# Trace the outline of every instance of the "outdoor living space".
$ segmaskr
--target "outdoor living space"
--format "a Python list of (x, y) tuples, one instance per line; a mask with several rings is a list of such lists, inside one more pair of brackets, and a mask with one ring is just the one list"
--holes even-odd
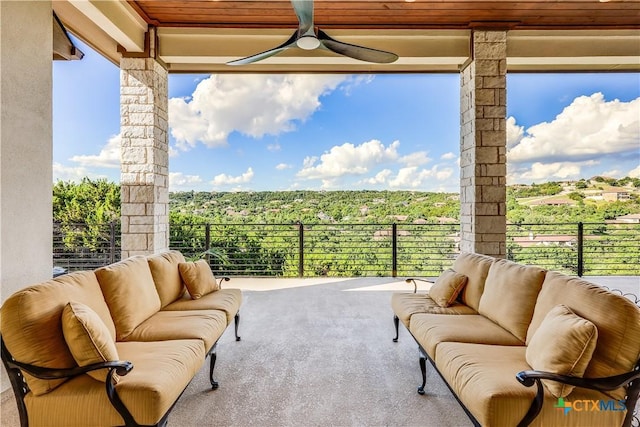
[[(640, 73), (640, 4), (635, 0), (486, 1), (382, 0), (378, 1), (288, 0), (258, 1), (70, 0), (0, 1), (1, 77), (0, 283), (2, 303), (31, 284), (49, 281), (56, 265), (52, 208), (53, 144), (54, 124), (52, 60), (81, 61), (83, 54), (73, 41), (76, 37), (117, 68), (119, 82), (112, 95), (119, 97), (118, 163), (120, 204), (118, 228), (112, 223), (110, 262), (161, 254), (172, 249), (169, 190), (171, 146), (168, 102), (169, 74), (336, 74), (343, 75), (448, 73), (456, 78), (454, 129), (458, 134), (452, 163), (459, 174), (459, 227), (447, 236), (448, 248), (435, 251), (448, 262), (461, 252), (512, 260), (513, 224), (508, 224), (507, 74), (512, 73)], [(406, 328), (395, 343), (391, 294), (414, 291), (396, 265), (396, 237), (411, 237), (404, 231), (378, 234), (379, 241), (392, 241), (393, 261), (381, 277), (303, 277), (303, 221), (286, 227), (299, 230), (298, 278), (234, 277), (223, 286), (242, 290), (240, 339), (227, 329), (208, 350), (198, 341), (203, 357), (217, 355), (216, 376), (220, 388), (213, 390), (213, 365), (203, 365), (184, 391), (167, 404), (167, 426), (262, 425), (270, 426), (383, 425), (467, 426), (472, 424), (464, 407), (435, 369), (428, 369), (426, 394), (416, 393), (421, 381), (419, 361), (423, 353)], [(584, 272), (583, 248), (601, 238), (612, 249), (633, 234), (621, 232), (609, 240), (602, 226), (596, 239), (569, 238), (543, 243), (578, 260), (562, 267), (581, 277)], [(2, 368), (0, 425), (26, 427), (26, 410), (19, 414), (6, 370)], [(617, 290), (635, 303), (640, 295), (640, 276), (585, 276), (586, 280)], [(633, 238), (622, 250), (632, 259), (637, 247)], [(536, 258), (544, 269), (544, 261), (565, 262), (554, 256)], [(535, 249), (533, 231), (522, 245)], [(416, 93), (414, 97), (429, 103), (430, 93)], [(625, 258), (622, 264), (637, 268), (635, 261)], [(162, 399), (139, 399), (140, 406)], [(199, 251), (211, 249), (208, 230), (206, 243)], [(599, 246), (588, 267), (598, 262)], [(417, 292), (428, 292), (428, 285), (421, 283)], [(430, 270), (431, 280), (443, 269)], [(96, 89), (95, 105), (103, 103)], [(581, 218), (578, 235), (584, 235)], [(102, 393), (95, 402), (107, 401)], [(559, 173), (567, 166), (557, 163)], [(209, 163), (220, 164), (213, 155)], [(164, 417), (154, 418), (162, 426)]]
[[(207, 366), (203, 366), (189, 386), (168, 418), (168, 426), (259, 425), (271, 426), (380, 425), (418, 425), (439, 427), (472, 425), (448, 388), (433, 369), (428, 370), (426, 395), (420, 395), (415, 391), (421, 381), (416, 344), (407, 331), (401, 328), (398, 343), (391, 341), (394, 334), (390, 301), (392, 292), (413, 292), (413, 286), (395, 278), (333, 278), (303, 279), (233, 278), (226, 286), (242, 288), (244, 294), (241, 329), (242, 340), (236, 342), (232, 331), (228, 330), (219, 341), (219, 353), (216, 370), (220, 388), (214, 391), (209, 387)], [(1, 425), (7, 427), (20, 425), (15, 402), (10, 390), (3, 393)], [(640, 295), (638, 278), (593, 277), (588, 279)], [(421, 283), (419, 292), (426, 292), (427, 285)]]

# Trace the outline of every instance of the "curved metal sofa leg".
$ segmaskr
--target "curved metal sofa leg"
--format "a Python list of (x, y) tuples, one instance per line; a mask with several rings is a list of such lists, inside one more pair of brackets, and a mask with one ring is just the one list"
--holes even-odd
[(239, 323), (240, 321), (240, 317), (239, 310), (234, 317), (235, 335), (236, 342), (241, 340), (241, 338), (238, 334)]
[(219, 386), (218, 382), (214, 380), (213, 375), (214, 370), (216, 361), (217, 359), (217, 343), (215, 343), (209, 352), (210, 360), (209, 378), (211, 384), (212, 390), (216, 390)]
[(393, 342), (398, 342), (399, 334), (399, 320), (398, 316), (394, 314), (394, 318), (393, 318), (395, 330), (395, 338), (393, 338)]
[[(629, 385), (627, 391), (627, 398), (626, 402), (627, 412), (624, 420), (622, 425), (625, 427), (630, 427), (633, 425), (640, 425), (640, 412), (635, 412), (636, 405), (640, 396), (640, 378), (632, 381)], [(640, 365), (635, 368), (640, 370)], [(636, 424), (633, 423), (635, 417)]]
[(424, 395), (425, 393), (426, 377), (426, 364), (427, 356), (420, 349), (420, 355), (419, 362), (421, 371), (422, 379), (422, 384), (418, 387), (417, 391), (420, 395)]

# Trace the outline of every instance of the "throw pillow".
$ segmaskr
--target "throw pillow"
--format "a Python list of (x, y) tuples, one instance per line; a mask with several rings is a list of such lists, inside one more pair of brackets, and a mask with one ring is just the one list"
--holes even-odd
[[(575, 377), (582, 377), (590, 361), (596, 346), (598, 332), (596, 327), (592, 322), (577, 315), (565, 305), (558, 305), (549, 311), (533, 336), (526, 350), (526, 361), (533, 369)], [(574, 387), (551, 380), (543, 380), (543, 383), (555, 398), (565, 397), (570, 394)]]
[(442, 273), (431, 287), (429, 291), (429, 296), (441, 307), (448, 307), (455, 301), (467, 282), (467, 276), (460, 274), (449, 268)]
[[(115, 361), (119, 359), (115, 343), (107, 327), (97, 314), (87, 305), (76, 302), (69, 302), (64, 308), (62, 314), (62, 328), (65, 340), (77, 364), (81, 367), (100, 362)], [(105, 382), (108, 372), (107, 368), (86, 373), (97, 380)], [(118, 377), (114, 374), (113, 378), (117, 381)]]
[(200, 260), (193, 262), (186, 262), (178, 264), (180, 275), (192, 299), (198, 299), (207, 294), (218, 290), (219, 288), (214, 276), (207, 261), (205, 260)]

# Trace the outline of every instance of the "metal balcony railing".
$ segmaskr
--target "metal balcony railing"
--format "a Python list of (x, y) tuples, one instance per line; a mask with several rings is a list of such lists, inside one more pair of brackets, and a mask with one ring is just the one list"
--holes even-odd
[[(442, 270), (450, 266), (459, 252), (459, 224), (282, 224), (170, 224), (170, 248), (179, 250), (189, 259), (207, 257), (215, 274), (239, 276), (271, 276), (294, 277), (332, 276), (354, 277), (359, 276), (438, 276)], [(640, 275), (640, 224), (586, 223), (568, 223), (564, 224), (516, 224), (507, 226), (507, 258), (520, 263), (534, 265), (579, 276), (608, 275)], [(120, 260), (120, 228), (118, 222), (100, 226), (54, 224), (54, 264), (69, 271), (95, 268)], [(223, 256), (205, 255), (207, 249)]]

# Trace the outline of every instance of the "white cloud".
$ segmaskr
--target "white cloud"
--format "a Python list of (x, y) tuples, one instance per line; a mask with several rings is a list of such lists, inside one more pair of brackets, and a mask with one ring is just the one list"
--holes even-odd
[(267, 146), (267, 150), (273, 152), (277, 152), (281, 150), (281, 147), (279, 143), (275, 143), (273, 144), (268, 144)]
[(421, 169), (417, 167), (407, 167), (399, 169), (398, 173), (395, 178), (389, 180), (389, 187), (397, 189), (407, 189), (424, 188), (428, 185), (430, 185), (434, 178), (438, 181), (447, 181), (453, 174), (453, 168), (447, 168), (440, 169), (439, 165), (435, 165), (430, 169)]
[(515, 119), (509, 118), (507, 122), (508, 154), (508, 161), (513, 163), (532, 162), (550, 162), (554, 164), (571, 161), (581, 161), (600, 158), (604, 155), (612, 155), (630, 153), (637, 153), (640, 140), (640, 97), (627, 103), (617, 100), (606, 102), (602, 93), (596, 93), (590, 96), (582, 96), (577, 98), (568, 106), (551, 122), (545, 122), (532, 126), (525, 131), (515, 124)]
[(108, 179), (107, 175), (97, 174), (92, 172), (88, 169), (82, 166), (77, 167), (73, 167), (65, 166), (59, 163), (53, 163), (53, 182), (59, 181), (65, 181), (80, 182), (83, 178), (87, 177), (93, 180), (98, 179)]
[(508, 117), (506, 121), (506, 145), (508, 150), (509, 150), (520, 142), (523, 138), (525, 133), (524, 126), (520, 126), (516, 124), (516, 119), (513, 117)]
[(350, 143), (332, 147), (329, 152), (325, 152), (320, 158), (320, 162), (316, 165), (317, 161), (317, 157), (309, 157), (305, 158), (303, 168), (297, 174), (298, 177), (305, 179), (329, 179), (347, 175), (362, 175), (368, 173), (374, 166), (398, 160), (398, 154), (397, 150), (400, 144), (399, 141), (395, 141), (386, 147), (379, 140), (372, 140), (356, 146)]
[(573, 179), (581, 177), (581, 172), (583, 167), (592, 166), (596, 165), (597, 161), (588, 161), (584, 162), (559, 162), (547, 163), (535, 162), (528, 168), (518, 168), (510, 171), (507, 178), (509, 183), (526, 183), (534, 181), (542, 181), (552, 179)]
[(450, 152), (443, 154), (441, 157), (442, 160), (450, 160), (458, 158), (456, 154), (452, 152)]
[(640, 165), (638, 165), (638, 166), (627, 173), (627, 176), (634, 178), (640, 178)]
[(199, 184), (201, 184), (203, 181), (201, 177), (196, 175), (186, 175), (180, 172), (169, 172), (169, 190), (172, 191), (190, 190)]
[(237, 131), (255, 138), (259, 138), (266, 134), (274, 135), (293, 130), (296, 122), (305, 120), (321, 106), (320, 97), (334, 90), (343, 83), (357, 84), (360, 80), (345, 75), (305, 74), (271, 75), (266, 74), (218, 74), (201, 81), (190, 98), (173, 98), (169, 100), (169, 118), (172, 136), (176, 139), (176, 146), (182, 150), (187, 150), (201, 142), (210, 147), (226, 145), (228, 134)]
[(427, 163), (431, 161), (426, 151), (418, 151), (402, 157), (398, 160), (408, 166), (420, 166)]
[(108, 141), (107, 144), (103, 147), (98, 155), (77, 155), (70, 158), (69, 160), (79, 164), (84, 167), (120, 168), (120, 162), (121, 148), (120, 150), (121, 141), (120, 134), (112, 136)]
[(211, 183), (215, 186), (222, 186), (247, 183), (251, 181), (254, 175), (253, 168), (249, 167), (246, 172), (238, 176), (231, 176), (226, 174), (222, 174), (216, 175)]
[(374, 185), (386, 184), (393, 173), (390, 169), (384, 169), (376, 174), (374, 177), (363, 180), (362, 183), (364, 183)]
[(283, 163), (277, 164), (275, 168), (278, 170), (284, 170), (292, 168), (293, 166), (289, 164)]

